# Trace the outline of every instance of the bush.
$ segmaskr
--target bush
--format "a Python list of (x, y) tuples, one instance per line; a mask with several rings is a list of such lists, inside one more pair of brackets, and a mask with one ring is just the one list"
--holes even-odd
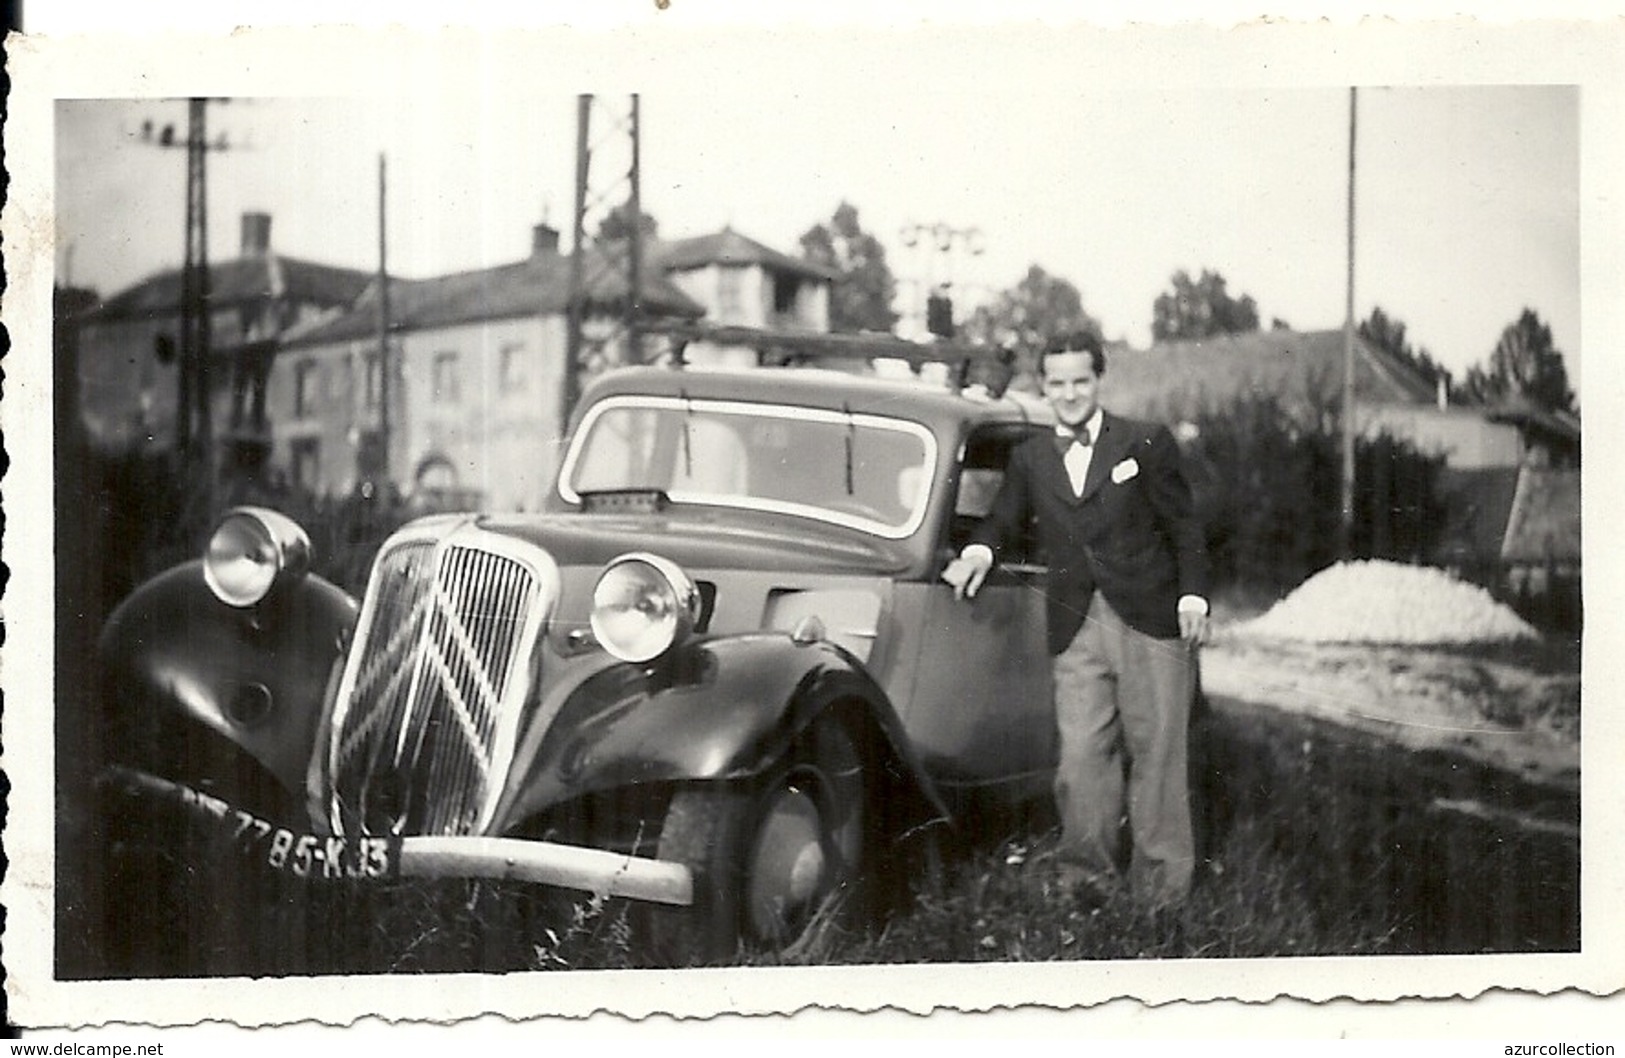
[[(1205, 526), (1216, 587), (1281, 593), (1336, 560), (1341, 501), (1341, 440), (1334, 431), (1302, 428), (1272, 396), (1251, 396), (1197, 415), (1195, 437), (1185, 449), (1196, 511)], [(1352, 557), (1414, 562), (1424, 559), (1436, 548), (1445, 521), (1437, 481), (1443, 458), (1424, 455), (1407, 442), (1385, 435), (1357, 442)]]
[(85, 455), (73, 489), (59, 490), (59, 524), (72, 526), (88, 569), (90, 602), (83, 615), (98, 626), (111, 608), (149, 577), (199, 556), (222, 511), (235, 505), (254, 504), (271, 507), (295, 519), (311, 537), (314, 571), (354, 594), (362, 592), (375, 550), (390, 533), (418, 512), (391, 490), (359, 492), (339, 497), (322, 496), (303, 489), (259, 483), (233, 483), (218, 489), (212, 503), (204, 490), (177, 473), (164, 455)]

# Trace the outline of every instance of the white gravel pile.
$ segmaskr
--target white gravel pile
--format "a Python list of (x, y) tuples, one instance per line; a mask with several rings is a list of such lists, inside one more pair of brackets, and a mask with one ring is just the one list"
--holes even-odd
[(1536, 630), (1480, 587), (1461, 581), (1441, 569), (1378, 561), (1339, 563), (1314, 575), (1260, 617), (1237, 627), (1245, 635), (1325, 643), (1448, 644), (1495, 642), (1538, 637)]

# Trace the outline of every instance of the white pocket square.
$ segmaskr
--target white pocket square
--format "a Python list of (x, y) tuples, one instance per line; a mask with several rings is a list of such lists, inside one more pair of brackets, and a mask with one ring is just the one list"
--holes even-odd
[(1113, 467), (1111, 473), (1111, 479), (1114, 484), (1121, 484), (1135, 477), (1140, 470), (1136, 460), (1131, 457), (1120, 462)]

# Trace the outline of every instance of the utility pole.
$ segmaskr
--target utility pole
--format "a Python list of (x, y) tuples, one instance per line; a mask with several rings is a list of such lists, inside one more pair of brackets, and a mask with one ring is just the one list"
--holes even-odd
[(1341, 422), (1342, 460), (1340, 517), (1338, 529), (1337, 552), (1340, 559), (1347, 560), (1352, 557), (1354, 509), (1355, 449), (1356, 434), (1354, 373), (1355, 369), (1354, 332), (1356, 140), (1357, 88), (1351, 85), (1349, 97), (1349, 131), (1347, 209), (1347, 248), (1346, 299), (1343, 344), (1343, 362)]
[[(639, 96), (632, 94), (625, 115), (611, 113), (603, 140), (594, 141), (592, 130), (593, 112), (600, 105), (591, 94), (578, 96), (574, 211), (567, 309), (567, 341), (560, 396), (559, 422), (562, 435), (582, 388), (582, 376), (590, 348), (585, 332), (585, 313), (595, 290), (614, 291), (615, 283), (599, 284), (617, 273), (623, 279), (626, 295), (620, 319), (620, 333), (629, 362), (642, 362), (642, 274), (645, 267), (641, 207)], [(624, 209), (627, 227), (624, 249), (617, 240), (602, 240), (589, 261), (586, 247), (589, 215), (612, 215), (616, 209)], [(604, 188), (594, 188), (593, 159), (599, 148), (619, 143), (624, 134), (630, 158), (624, 176), (612, 175)], [(614, 334), (592, 341), (593, 348), (612, 346)], [(625, 199), (618, 199), (624, 182)]]
[(628, 242), (627, 295), (624, 310), (628, 359), (634, 363), (643, 363), (643, 355), (640, 325), (641, 300), (642, 246), (639, 114), (639, 95), (631, 95), (629, 121), (631, 159), (627, 177), (629, 186), (628, 207), (631, 223)]
[[(924, 312), (926, 332), (938, 338), (952, 338), (955, 330), (953, 318), (954, 255), (957, 246), (974, 257), (984, 253), (986, 246), (983, 232), (977, 227), (955, 227), (941, 220), (929, 225), (910, 221), (900, 229), (900, 238), (904, 246), (912, 250), (922, 246), (926, 259)], [(943, 263), (942, 279), (938, 280), (934, 263), (939, 257)]]
[(561, 437), (566, 430), (570, 414), (579, 395), (580, 381), (580, 364), (583, 353), (585, 224), (590, 166), (589, 137), (593, 97), (588, 94), (578, 95), (577, 118), (577, 138), (575, 160), (575, 190), (572, 231), (572, 244), (567, 295), (567, 342), (560, 389), (559, 428)]
[(183, 401), (188, 402), (181, 415), (178, 446), (187, 462), (204, 470), (206, 478), (211, 477), (208, 466), (211, 441), (209, 394), (209, 361), (211, 350), (211, 334), (209, 304), (210, 285), (207, 246), (206, 100), (195, 97), (188, 102), (186, 230), (182, 283), (180, 351)]
[[(382, 485), (387, 489), (392, 481), (391, 440), (392, 360), (390, 346), (391, 313), (389, 276), (387, 270), (387, 187), (386, 156), (380, 151), (378, 162), (378, 332), (379, 398), (377, 445), (376, 459), (381, 461), (381, 467), (357, 467), (362, 476), (382, 470)], [(361, 443), (357, 450), (358, 464), (367, 446)]]

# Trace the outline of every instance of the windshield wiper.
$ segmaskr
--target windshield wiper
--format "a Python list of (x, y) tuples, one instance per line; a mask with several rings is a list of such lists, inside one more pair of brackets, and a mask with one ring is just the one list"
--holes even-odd
[(693, 481), (693, 462), (690, 423), (693, 413), (691, 400), (685, 389), (679, 391), (684, 405), (684, 417), (682, 425), (682, 448), (684, 463), (684, 478), (688, 481)]
[(847, 420), (847, 429), (845, 439), (845, 486), (847, 497), (855, 496), (855, 474), (854, 465), (855, 457), (854, 453), (855, 445), (855, 420), (848, 404), (843, 404), (843, 410)]

